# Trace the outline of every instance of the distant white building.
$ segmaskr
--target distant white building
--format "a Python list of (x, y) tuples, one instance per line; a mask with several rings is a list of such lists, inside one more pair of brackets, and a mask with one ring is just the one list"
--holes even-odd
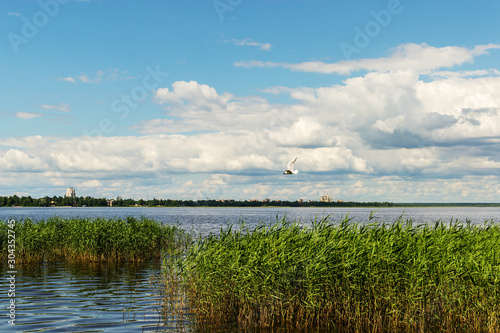
[(323, 196), (322, 195), (320, 201), (323, 202), (333, 202), (333, 200), (329, 195), (328, 193), (327, 195)]
[(76, 193), (74, 188), (70, 187), (71, 188), (67, 188), (65, 197), (71, 198), (75, 198), (76, 197)]

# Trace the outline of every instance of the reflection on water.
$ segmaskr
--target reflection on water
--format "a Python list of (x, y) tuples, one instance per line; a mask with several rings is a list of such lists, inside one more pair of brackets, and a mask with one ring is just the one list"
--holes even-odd
[[(108, 264), (88, 263), (72, 264), (56, 263), (18, 266), (16, 277), (16, 326), (8, 325), (8, 318), (5, 311), (0, 326), (0, 332), (22, 331), (27, 332), (51, 331), (70, 332), (114, 332), (137, 331), (175, 331), (176, 321), (164, 322), (159, 314), (160, 306), (158, 291), (151, 279), (151, 275), (159, 275), (161, 265), (157, 262), (144, 264)], [(8, 304), (9, 300), (7, 293), (2, 293), (0, 297), (2, 304)], [(2, 280), (2, 290), (9, 290), (6, 279)], [(2, 275), (8, 276), (5, 268)]]

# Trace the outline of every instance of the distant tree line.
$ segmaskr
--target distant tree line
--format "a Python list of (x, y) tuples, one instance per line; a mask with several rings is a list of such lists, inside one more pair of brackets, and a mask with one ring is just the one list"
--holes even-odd
[(265, 201), (247, 200), (243, 201), (231, 200), (203, 200), (193, 201), (181, 201), (181, 206), (203, 206), (226, 207), (273, 207), (277, 206), (290, 207), (387, 207), (396, 206), (396, 204), (388, 202), (332, 202), (310, 201), (289, 201), (273, 200)]
[(120, 196), (113, 200), (109, 200), (105, 198), (79, 197), (74, 198), (62, 196), (55, 196), (51, 197), (47, 196), (40, 198), (33, 198), (30, 196), (20, 196), (14, 195), (8, 197), (4, 196), (0, 196), (0, 207), (18, 206), (27, 207), (50, 207), (55, 206), (94, 207), (103, 207), (107, 206), (120, 207), (130, 207), (134, 206), (151, 207), (205, 206), (214, 207), (260, 207), (273, 206), (296, 207), (330, 207), (334, 206), (343, 207), (362, 206), (371, 207), (388, 207), (396, 205), (388, 202), (329, 202), (309, 201), (305, 202), (293, 201), (277, 201), (269, 200), (265, 201), (247, 200), (242, 201), (232, 200), (187, 200), (155, 199), (147, 200), (123, 199)]
[(146, 200), (122, 199), (121, 197), (111, 200), (105, 198), (81, 197), (76, 197), (74, 198), (62, 196), (55, 196), (51, 197), (47, 196), (40, 198), (33, 198), (30, 196), (20, 196), (14, 195), (8, 197), (4, 196), (0, 196), (0, 207), (18, 206), (27, 207), (50, 207), (54, 206), (93, 207), (104, 207), (112, 204), (114, 207), (143, 206), (165, 206), (170, 207), (175, 206), (179, 206), (182, 201), (158, 199)]
[(0, 207), (13, 207), (11, 206), (34, 207), (70, 206), (77, 207), (103, 207), (111, 205), (114, 207), (131, 207), (135, 206), (148, 207), (175, 207), (184, 206), (193, 207), (197, 206), (220, 207), (273, 207), (277, 206), (290, 207), (407, 207), (430, 206), (500, 206), (500, 203), (403, 203), (381, 202), (371, 202), (341, 201), (332, 202), (310, 201), (290, 201), (268, 200), (263, 201), (251, 200), (199, 200), (195, 201), (191, 200), (154, 199), (146, 200), (124, 199), (119, 196), (115, 199), (109, 200), (105, 198), (79, 197), (74, 198), (59, 196), (36, 198), (29, 196), (20, 196), (14, 195), (8, 197), (4, 196), (0, 196)]
[(70, 198), (70, 197), (55, 196), (51, 197), (47, 196), (40, 198), (33, 198), (30, 196), (20, 196), (14, 195), (7, 197), (0, 197), (0, 206), (3, 207), (13, 206), (32, 207), (40, 207), (63, 206), (87, 206), (91, 207), (100, 206), (107, 206), (107, 199), (103, 198), (81, 197)]

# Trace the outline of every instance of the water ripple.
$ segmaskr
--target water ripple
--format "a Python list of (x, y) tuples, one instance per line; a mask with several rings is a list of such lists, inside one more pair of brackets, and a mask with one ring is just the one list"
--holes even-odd
[[(16, 276), (16, 326), (9, 325), (5, 315), (0, 323), (0, 332), (12, 332), (16, 331), (31, 332), (49, 331), (54, 332), (108, 332), (141, 331), (175, 331), (175, 322), (165, 322), (157, 312), (160, 306), (158, 292), (150, 281), (151, 276), (160, 274), (160, 263), (134, 264), (108, 264), (83, 263), (77, 264), (52, 263), (40, 265), (20, 266)], [(8, 304), (7, 292), (0, 296), (2, 304)], [(2, 289), (8, 289), (7, 282), (2, 280)], [(8, 274), (4, 271), (3, 277)]]

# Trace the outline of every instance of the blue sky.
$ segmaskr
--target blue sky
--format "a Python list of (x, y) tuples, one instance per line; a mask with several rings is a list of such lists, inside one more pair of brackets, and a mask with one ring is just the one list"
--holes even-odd
[[(481, 1), (267, 1), (221, 0), (190, 3), (184, 1), (71, 0), (0, 1), (0, 195), (64, 195), (66, 187), (76, 187), (78, 196), (190, 199), (316, 199), (329, 193), (333, 198), (354, 201), (434, 202), (498, 202), (500, 191), (499, 173), (500, 113), (500, 3)], [(298, 175), (281, 175), (287, 162), (297, 156)]]

